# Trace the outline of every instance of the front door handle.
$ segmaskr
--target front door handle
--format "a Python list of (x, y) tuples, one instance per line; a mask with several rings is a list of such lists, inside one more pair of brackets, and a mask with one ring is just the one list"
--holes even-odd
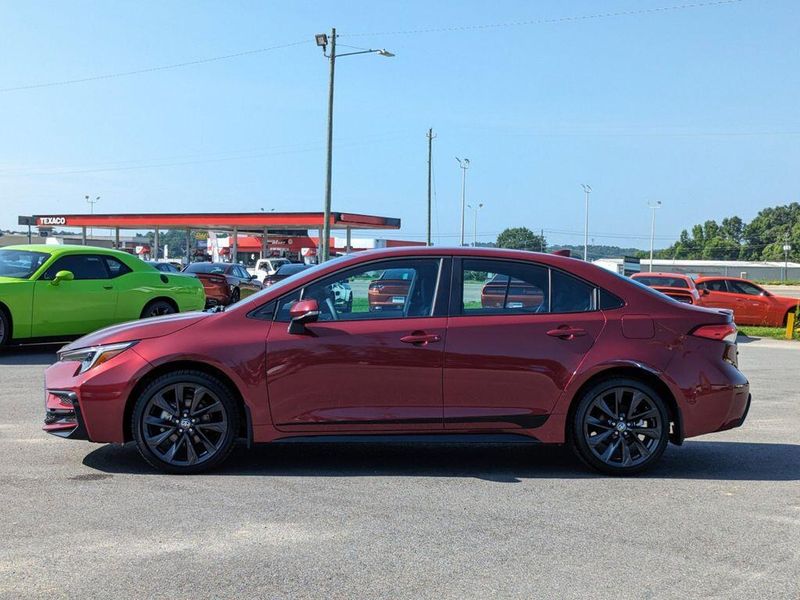
[(553, 337), (557, 337), (563, 339), (572, 339), (576, 337), (586, 336), (587, 331), (581, 328), (570, 327), (561, 327), (547, 331), (547, 335)]
[(113, 285), (103, 285), (103, 288), (107, 290), (109, 290), (113, 289)]
[(404, 343), (419, 345), (428, 345), (426, 344), (440, 341), (441, 337), (436, 334), (427, 334), (421, 331), (416, 331), (411, 334), (401, 337), (400, 341)]

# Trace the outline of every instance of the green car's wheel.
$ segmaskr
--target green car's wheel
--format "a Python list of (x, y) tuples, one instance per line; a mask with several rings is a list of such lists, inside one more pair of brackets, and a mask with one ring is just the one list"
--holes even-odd
[(4, 310), (0, 309), (0, 347), (4, 346), (7, 343), (11, 336), (11, 329), (9, 320)]
[(177, 312), (175, 306), (166, 300), (154, 300), (147, 304), (143, 310), (140, 318), (146, 318), (172, 314)]

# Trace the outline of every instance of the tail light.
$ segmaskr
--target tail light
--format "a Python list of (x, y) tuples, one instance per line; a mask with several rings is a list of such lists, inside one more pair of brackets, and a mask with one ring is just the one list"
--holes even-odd
[(735, 343), (737, 336), (737, 328), (735, 324), (731, 323), (724, 323), (726, 324), (704, 325), (695, 328), (690, 335), (703, 338), (731, 343)]

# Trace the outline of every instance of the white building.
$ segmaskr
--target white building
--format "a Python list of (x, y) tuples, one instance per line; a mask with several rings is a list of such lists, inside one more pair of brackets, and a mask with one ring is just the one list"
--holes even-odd
[[(652, 271), (678, 273), (697, 276), (718, 275), (766, 281), (787, 279), (794, 280), (800, 280), (800, 263), (794, 262), (789, 262), (787, 272), (784, 276), (785, 263), (781, 261), (735, 261), (654, 259)], [(623, 258), (605, 258), (592, 261), (596, 265), (621, 274), (623, 262)], [(642, 272), (650, 271), (650, 259), (643, 258), (640, 262)]]

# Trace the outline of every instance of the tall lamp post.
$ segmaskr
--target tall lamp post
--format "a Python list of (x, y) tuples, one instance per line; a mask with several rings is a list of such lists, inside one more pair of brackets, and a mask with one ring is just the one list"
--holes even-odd
[[(93, 214), (93, 210), (95, 204), (100, 200), (100, 196), (98, 196), (93, 199), (91, 199), (89, 195), (85, 195), (85, 199), (90, 206), (90, 214), (94, 215)], [(93, 235), (93, 227), (90, 227), (90, 232), (89, 230), (90, 239)]]
[(470, 160), (466, 158), (463, 160), (457, 157), (456, 158), (462, 171), (462, 180), (461, 203), (461, 216), (460, 239), (460, 246), (465, 246), (465, 216), (466, 204), (465, 200), (466, 180), (466, 172), (470, 165)]
[(589, 218), (589, 196), (592, 191), (591, 185), (586, 184), (581, 184), (584, 192), (585, 192), (585, 220), (584, 243), (584, 261), (588, 261), (588, 240)]
[(788, 257), (790, 250), (791, 252), (792, 247), (787, 241), (782, 248), (784, 252), (785, 261), (784, 270), (784, 276), (783, 280), (786, 281), (788, 280)]
[[(320, 242), (320, 262), (328, 261), (330, 252), (329, 244), (330, 238), (332, 171), (333, 119), (335, 68), (336, 59), (347, 56), (375, 53), (385, 57), (393, 57), (394, 54), (384, 49), (368, 49), (340, 54), (336, 54), (336, 29), (332, 28), (330, 36), (324, 33), (315, 35), (316, 44), (323, 49), (323, 54), (329, 61), (329, 81), (328, 104), (327, 137), (326, 176), (324, 209), (324, 220), (322, 234), (323, 238)], [(330, 53), (326, 50), (330, 44)]]
[(653, 270), (654, 241), (655, 227), (655, 220), (656, 210), (660, 208), (662, 204), (660, 200), (653, 202), (649, 202), (648, 205), (652, 212), (651, 226), (650, 245), (650, 256), (649, 271), (652, 272)]
[(477, 247), (477, 228), (478, 212), (484, 205), (483, 203), (479, 203), (475, 206), (469, 205), (466, 206), (474, 211), (474, 218), (473, 239), (473, 247)]

